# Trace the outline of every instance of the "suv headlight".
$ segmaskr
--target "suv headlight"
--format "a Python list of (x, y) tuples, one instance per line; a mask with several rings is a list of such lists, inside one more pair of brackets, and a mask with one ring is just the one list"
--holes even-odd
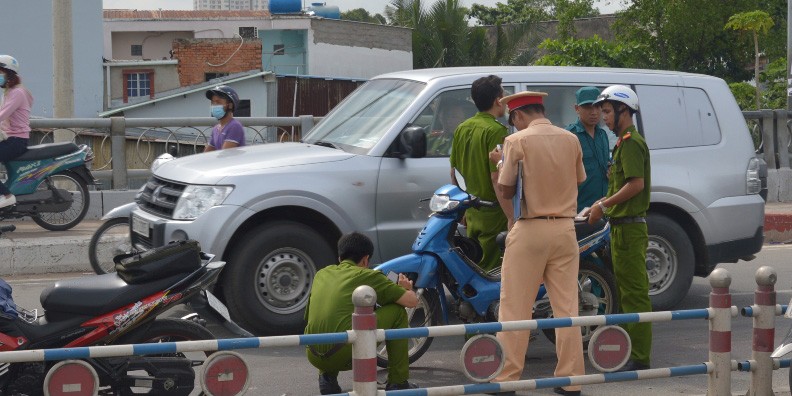
[(434, 194), (430, 201), (429, 207), (431, 211), (436, 212), (441, 212), (454, 209), (458, 206), (460, 202), (455, 200), (451, 200), (448, 195), (442, 195)]
[(191, 220), (198, 217), (214, 206), (220, 205), (233, 189), (231, 186), (210, 186), (188, 185), (181, 194), (173, 214), (173, 218), (179, 220)]

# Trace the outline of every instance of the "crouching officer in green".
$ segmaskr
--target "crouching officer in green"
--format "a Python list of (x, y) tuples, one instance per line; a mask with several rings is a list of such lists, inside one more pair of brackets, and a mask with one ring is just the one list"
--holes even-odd
[[(609, 216), (611, 225), (611, 249), (614, 272), (619, 294), (619, 305), (623, 313), (651, 312), (648, 277), (646, 270), (646, 253), (648, 242), (648, 231), (645, 217), (650, 203), (651, 170), (648, 146), (633, 124), (632, 117), (639, 109), (637, 94), (627, 86), (615, 85), (605, 89), (594, 104), (601, 104), (605, 124), (620, 137), (613, 151), (613, 159), (609, 171), (608, 195), (594, 203), (591, 208), (589, 222), (593, 224), (604, 216)], [(623, 326), (631, 338), (632, 348), (630, 359), (620, 371), (649, 369), (652, 339), (652, 323), (631, 323)]]
[[(368, 285), (376, 291), (378, 307), (375, 311), (378, 329), (392, 329), (409, 327), (405, 307), (412, 308), (418, 305), (417, 295), (412, 291), (412, 282), (402, 274), (399, 275), (398, 284), (391, 281), (383, 273), (368, 268), (370, 259), (374, 249), (373, 244), (369, 238), (362, 234), (354, 232), (342, 236), (338, 243), (339, 264), (326, 267), (317, 272), (314, 279), (305, 318), (307, 322), (305, 334), (344, 332), (351, 329), (353, 307), (352, 298), (353, 291), (359, 286)], [(352, 349), (351, 344), (309, 346), (306, 351), (309, 362), (319, 370), (319, 387), (321, 395), (343, 393), (337, 381), (338, 372), (352, 370)], [(385, 341), (389, 362), (386, 390), (412, 389), (418, 387), (408, 382), (409, 372), (408, 339)]]

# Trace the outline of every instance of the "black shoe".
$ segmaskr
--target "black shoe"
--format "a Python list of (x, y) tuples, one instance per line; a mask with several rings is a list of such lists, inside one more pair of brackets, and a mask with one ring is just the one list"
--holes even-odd
[(650, 365), (648, 364), (641, 363), (633, 360), (629, 360), (623, 367), (615, 371), (618, 372), (632, 371), (641, 370), (645, 370), (650, 369)]
[(404, 382), (395, 384), (392, 384), (388, 383), (385, 388), (386, 391), (400, 390), (413, 389), (417, 389), (419, 385), (405, 381)]
[(319, 375), (319, 384), (320, 394), (324, 395), (343, 393), (338, 383), (337, 377), (337, 373), (334, 375), (326, 373)]
[(566, 390), (561, 387), (556, 387), (552, 390), (557, 394), (571, 396), (579, 396), (581, 395), (581, 391), (570, 391)]

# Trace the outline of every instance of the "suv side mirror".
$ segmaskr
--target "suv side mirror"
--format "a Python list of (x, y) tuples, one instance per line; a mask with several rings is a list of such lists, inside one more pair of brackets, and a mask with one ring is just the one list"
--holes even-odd
[(401, 159), (408, 158), (421, 158), (426, 156), (427, 146), (427, 140), (426, 133), (423, 127), (417, 126), (408, 126), (400, 134), (397, 141), (398, 152), (396, 153)]

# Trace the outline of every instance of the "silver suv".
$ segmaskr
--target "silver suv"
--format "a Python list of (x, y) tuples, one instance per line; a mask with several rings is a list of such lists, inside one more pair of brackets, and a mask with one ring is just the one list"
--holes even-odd
[(452, 99), (469, 100), (470, 86), (475, 79), (492, 73), (502, 77), (506, 91), (534, 90), (548, 92), (547, 115), (558, 126), (575, 121), (574, 92), (583, 85), (629, 84), (639, 95), (642, 110), (635, 122), (651, 148), (653, 179), (649, 224), (650, 240), (646, 259), (655, 309), (670, 309), (685, 296), (694, 276), (707, 276), (718, 263), (752, 258), (762, 247), (764, 206), (761, 171), (745, 121), (724, 80), (707, 76), (647, 70), (521, 67), (414, 70), (378, 76), (357, 89), (305, 136), (303, 142), (250, 146), (180, 158), (159, 167), (141, 195), (132, 218), (133, 243), (155, 247), (174, 239), (198, 239), (203, 249), (222, 256), (228, 263), (218, 287), (235, 319), (260, 334), (297, 333), (303, 329), (303, 312), (316, 270), (337, 261), (335, 243), (341, 234), (357, 229), (374, 239), (376, 263), (408, 253), (413, 239), (430, 212), (421, 198), (429, 197), (436, 188), (449, 182), (448, 148), (432, 141), (440, 137), (442, 107)]

